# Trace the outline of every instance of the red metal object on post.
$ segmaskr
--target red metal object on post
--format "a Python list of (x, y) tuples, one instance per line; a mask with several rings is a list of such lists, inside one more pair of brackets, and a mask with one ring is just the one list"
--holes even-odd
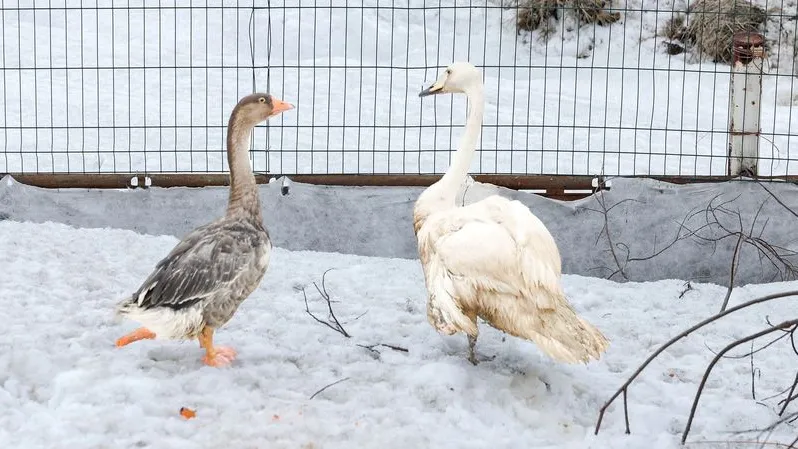
[(739, 62), (746, 65), (752, 61), (757, 54), (764, 51), (764, 37), (761, 33), (752, 31), (745, 31), (741, 32), (738, 32), (733, 35), (733, 64)]

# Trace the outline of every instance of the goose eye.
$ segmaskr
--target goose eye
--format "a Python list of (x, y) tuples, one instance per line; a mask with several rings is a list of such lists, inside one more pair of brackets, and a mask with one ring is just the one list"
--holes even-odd
[(261, 103), (265, 103), (266, 101), (265, 97), (261, 97), (257, 100)]

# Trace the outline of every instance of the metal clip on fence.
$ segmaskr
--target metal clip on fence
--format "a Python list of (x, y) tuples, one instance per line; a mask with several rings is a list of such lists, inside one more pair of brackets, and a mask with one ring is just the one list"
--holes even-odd
[[(131, 178), (128, 184), (129, 189), (130, 188), (134, 188), (134, 189), (138, 187), (140, 183), (139, 180), (139, 175), (131, 177)], [(152, 179), (148, 176), (143, 176), (143, 183), (142, 188), (146, 189), (150, 187), (152, 184)]]

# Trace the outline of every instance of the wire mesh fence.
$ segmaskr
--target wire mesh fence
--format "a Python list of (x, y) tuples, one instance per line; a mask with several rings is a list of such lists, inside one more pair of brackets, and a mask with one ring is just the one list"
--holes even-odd
[(298, 106), (254, 130), (251, 162), (257, 172), (284, 174), (442, 173), (446, 168), (465, 122), (466, 100), (458, 95), (418, 98), (417, 93), (453, 60), (468, 60), (483, 70), (486, 96), (484, 125), (472, 171), (478, 173), (581, 175), (726, 175), (729, 134), (730, 29), (759, 29), (767, 39), (767, 56), (762, 84), (758, 174), (770, 176), (798, 174), (796, 138), (798, 93), (794, 88), (797, 22), (795, 2), (720, 0), (629, 0), (624, 3), (595, 0), (486, 0), (369, 0), (354, 6), (344, 0), (190, 0), (0, 0), (0, 104), (0, 173), (100, 173), (226, 172), (225, 140), (227, 118), (238, 98), (254, 91), (267, 91)]

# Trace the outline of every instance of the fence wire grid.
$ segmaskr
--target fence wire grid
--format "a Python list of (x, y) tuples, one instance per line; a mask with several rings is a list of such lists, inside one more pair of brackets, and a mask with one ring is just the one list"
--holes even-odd
[(0, 104), (0, 173), (99, 173), (226, 172), (225, 140), (228, 115), (239, 98), (254, 91), (267, 91), (298, 106), (255, 129), (251, 159), (256, 172), (280, 174), (442, 173), (446, 169), (465, 122), (467, 101), (460, 95), (420, 98), (416, 95), (452, 61), (468, 60), (483, 71), (485, 86), (485, 119), (472, 172), (491, 173), (573, 175), (725, 175), (727, 169), (731, 38), (728, 29), (755, 29), (766, 35), (767, 56), (762, 84), (759, 175), (776, 176), (798, 174), (794, 133), (798, 119), (791, 106), (798, 103), (798, 92), (794, 88), (797, 23), (795, 2), (720, 0), (675, 1), (671, 0), (515, 0), (511, 3), (469, 0), (370, 0), (353, 7), (344, 0), (169, 1), (141, 0), (0, 0)]

